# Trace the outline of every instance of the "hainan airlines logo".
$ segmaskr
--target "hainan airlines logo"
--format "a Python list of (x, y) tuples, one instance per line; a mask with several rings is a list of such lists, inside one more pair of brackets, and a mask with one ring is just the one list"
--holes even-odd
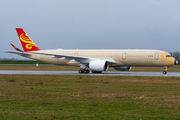
[(25, 47), (28, 49), (31, 49), (33, 45), (34, 46), (37, 47), (35, 43), (31, 41), (31, 40), (28, 36), (27, 34), (23, 33), (20, 35), (20, 40), (24, 43), (26, 43)]

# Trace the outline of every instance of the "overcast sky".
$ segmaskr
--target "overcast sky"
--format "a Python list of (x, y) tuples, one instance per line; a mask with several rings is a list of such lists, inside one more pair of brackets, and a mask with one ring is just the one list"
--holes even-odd
[(154, 49), (163, 50), (169, 52), (180, 51), (179, 47), (180, 45), (180, 0), (0, 0), (0, 38), (1, 42), (0, 47), (0, 58), (16, 58), (25, 59), (14, 54), (3, 53), (3, 51), (15, 51), (10, 44), (11, 43), (22, 49), (19, 39), (15, 30), (15, 28), (20, 27), (24, 29), (25, 31), (40, 49), (56, 49), (60, 48), (67, 49), (129, 49)]

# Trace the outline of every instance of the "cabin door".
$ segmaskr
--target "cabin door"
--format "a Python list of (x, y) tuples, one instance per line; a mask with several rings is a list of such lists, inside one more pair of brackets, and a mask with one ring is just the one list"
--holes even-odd
[(160, 59), (159, 58), (159, 53), (155, 53), (154, 58), (156, 60)]
[(126, 53), (123, 53), (122, 55), (122, 59), (125, 60), (126, 58)]
[(41, 57), (41, 59), (44, 59), (45, 55), (42, 54)]

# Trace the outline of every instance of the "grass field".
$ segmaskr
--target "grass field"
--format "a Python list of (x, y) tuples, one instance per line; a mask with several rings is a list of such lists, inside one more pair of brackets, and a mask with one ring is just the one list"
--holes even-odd
[[(21, 119), (25, 120), (34, 119), (69, 119), (73, 120), (76, 119), (96, 119), (105, 119), (118, 120), (125, 119), (131, 120), (138, 119), (171, 119), (180, 120), (180, 77), (151, 77), (109, 76), (69, 76), (47, 75), (0, 75), (0, 120), (5, 120), (10, 119), (17, 120)], [(37, 70), (70, 71), (75, 71), (79, 70), (79, 67), (69, 66), (59, 66), (41, 65), (37, 67), (30, 65), (0, 65), (0, 70)], [(164, 67), (135, 67), (130, 71), (141, 72), (139, 71), (156, 72), (162, 72)], [(174, 67), (168, 68), (168, 72), (180, 72), (180, 67)], [(109, 71), (114, 71), (114, 69), (110, 67)]]
[(114, 119), (112, 120), (121, 119), (126, 119), (130, 120), (139, 119), (175, 119), (180, 120), (180, 77), (132, 77), (114, 76), (110, 77), (96, 76), (68, 76), (46, 75), (0, 75), (0, 118), (5, 120), (10, 119), (17, 120), (21, 119), (25, 120), (26, 119), (71, 119), (71, 120), (78, 119)]

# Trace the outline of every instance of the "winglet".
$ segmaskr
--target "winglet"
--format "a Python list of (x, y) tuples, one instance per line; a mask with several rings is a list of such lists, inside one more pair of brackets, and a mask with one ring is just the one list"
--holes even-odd
[(11, 43), (12, 47), (16, 50), (22, 52), (24, 52), (18, 48)]
[(36, 51), (40, 50), (37, 46), (30, 38), (24, 31), (22, 28), (16, 28), (16, 30), (20, 40), (23, 47), (24, 51), (28, 52), (29, 51)]

